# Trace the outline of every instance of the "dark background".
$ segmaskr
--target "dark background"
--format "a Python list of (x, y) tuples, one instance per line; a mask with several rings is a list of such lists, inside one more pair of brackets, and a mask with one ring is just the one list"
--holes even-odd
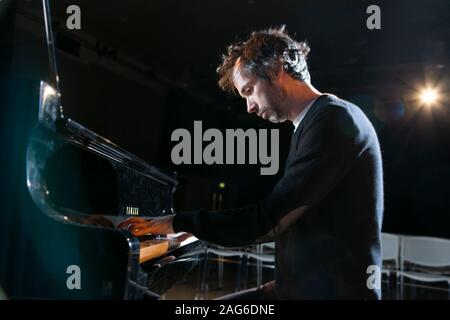
[[(112, 1), (51, 1), (52, 5), (63, 105), (66, 115), (157, 167), (178, 172), (180, 183), (176, 196), (176, 208), (185, 210), (202, 207), (211, 207), (211, 196), (221, 182), (226, 182), (224, 207), (243, 205), (259, 200), (270, 192), (282, 172), (282, 166), (277, 176), (259, 176), (260, 165), (196, 165), (174, 166), (169, 157), (174, 143), (169, 141), (172, 130), (185, 127), (192, 132), (193, 120), (203, 120), (203, 128), (280, 128), (280, 165), (284, 163), (292, 130), (292, 124), (273, 125), (246, 113), (245, 100), (219, 92), (215, 70), (228, 44), (239, 39), (245, 39), (251, 31), (283, 24), (297, 40), (307, 40), (311, 47), (309, 63), (313, 84), (321, 91), (335, 94), (360, 106), (372, 121), (379, 135), (383, 154), (385, 186), (385, 211), (383, 232), (437, 236), (450, 238), (450, 141), (449, 110), (450, 4), (448, 0), (412, 1), (261, 1), (257, 0), (207, 1), (150, 1), (146, 0)], [(22, 171), (13, 152), (20, 141), (25, 141), (32, 124), (22, 120), (37, 111), (39, 81), (49, 77), (49, 71), (41, 2), (37, 0), (0, 1), (1, 44), (0, 57), (2, 146), (8, 146), (2, 157), (2, 196), (10, 200), (0, 213), (5, 247), (12, 249), (13, 245), (7, 235), (19, 231), (14, 225), (14, 186), (21, 183)], [(440, 103), (434, 107), (421, 107), (416, 98), (419, 90), (426, 86), (437, 86), (441, 93)], [(76, 3), (81, 9), (81, 30), (67, 30), (65, 8)], [(366, 26), (366, 7), (376, 3), (381, 9), (381, 30), (368, 30)], [(26, 132), (19, 138), (15, 133)]]
[[(186, 209), (208, 206), (211, 192), (219, 181), (226, 182), (227, 206), (240, 205), (258, 200), (269, 192), (279, 177), (259, 176), (259, 165), (208, 166), (204, 165), (173, 166), (170, 159), (171, 148), (170, 135), (175, 128), (193, 128), (193, 120), (203, 120), (203, 128), (281, 128), (281, 165), (285, 158), (292, 128), (290, 124), (272, 125), (246, 113), (245, 101), (223, 93), (218, 89), (215, 70), (227, 45), (238, 39), (245, 39), (252, 30), (285, 24), (289, 32), (299, 40), (306, 39), (312, 48), (309, 61), (313, 84), (321, 91), (333, 93), (360, 106), (371, 119), (378, 132), (384, 156), (386, 202), (384, 230), (401, 233), (450, 236), (449, 193), (450, 188), (448, 88), (450, 19), (450, 6), (448, 1), (291, 1), (154, 1), (133, 0), (125, 2), (97, 1), (51, 1), (62, 92), (62, 100), (66, 115), (158, 167), (178, 171), (181, 183), (177, 195), (177, 208)], [(48, 79), (48, 64), (41, 1), (23, 1), (10, 2), (15, 12), (12, 39), (10, 74), (14, 79), (26, 80), (37, 89), (39, 79)], [(434, 109), (420, 107), (415, 99), (418, 91), (426, 85), (438, 86), (443, 94), (441, 104)], [(368, 30), (366, 26), (366, 7), (375, 3), (381, 7), (381, 30)], [(76, 3), (81, 9), (81, 30), (68, 30), (66, 26), (66, 7)], [(29, 112), (36, 110), (30, 105)]]

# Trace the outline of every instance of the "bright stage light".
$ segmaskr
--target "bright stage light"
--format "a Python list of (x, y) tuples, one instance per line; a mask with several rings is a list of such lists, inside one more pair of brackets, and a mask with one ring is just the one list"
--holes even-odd
[(422, 103), (426, 105), (432, 105), (436, 103), (438, 101), (439, 97), (438, 92), (434, 89), (427, 88), (427, 89), (422, 90), (422, 91), (419, 96)]

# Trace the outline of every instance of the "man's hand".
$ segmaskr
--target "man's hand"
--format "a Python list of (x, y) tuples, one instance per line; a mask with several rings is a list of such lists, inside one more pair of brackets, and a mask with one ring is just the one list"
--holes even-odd
[(141, 236), (148, 233), (160, 235), (164, 235), (174, 233), (172, 222), (173, 222), (174, 214), (165, 216), (151, 219), (146, 219), (138, 217), (132, 217), (121, 222), (118, 226), (118, 228), (126, 229), (132, 232), (133, 236)]

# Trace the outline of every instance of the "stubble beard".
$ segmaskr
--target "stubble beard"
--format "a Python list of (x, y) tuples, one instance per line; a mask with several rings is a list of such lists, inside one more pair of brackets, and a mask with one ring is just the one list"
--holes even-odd
[(287, 95), (286, 91), (279, 87), (279, 90), (275, 90), (269, 101), (269, 105), (273, 106), (273, 108), (269, 109), (271, 114), (267, 120), (274, 123), (280, 123), (288, 120), (289, 115), (288, 111), (287, 100)]

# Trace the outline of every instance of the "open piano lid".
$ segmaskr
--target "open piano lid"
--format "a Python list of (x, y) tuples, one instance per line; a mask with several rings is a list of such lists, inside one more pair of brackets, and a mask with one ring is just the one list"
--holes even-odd
[[(26, 157), (26, 201), (22, 201), (17, 207), (34, 222), (27, 235), (31, 238), (23, 261), (28, 261), (25, 265), (33, 271), (31, 276), (26, 274), (18, 280), (26, 284), (14, 291), (17, 297), (61, 299), (128, 299), (157, 298), (178, 279), (171, 274), (173, 269), (185, 268), (190, 271), (193, 263), (197, 263), (196, 252), (200, 252), (203, 243), (189, 234), (170, 235), (166, 238), (155, 239), (151, 237), (136, 238), (127, 230), (116, 229), (115, 225), (129, 216), (155, 217), (172, 213), (173, 195), (178, 182), (174, 174), (165, 173), (67, 117), (63, 113), (48, 0), (43, 1), (51, 75), (50, 81), (41, 82), (38, 119), (27, 142)], [(73, 289), (70, 274), (74, 270), (81, 270), (79, 287)]]
[(56, 219), (74, 223), (92, 222), (102, 215), (115, 224), (126, 215), (153, 217), (172, 213), (173, 194), (178, 183), (174, 174), (165, 173), (133, 155), (104, 138), (65, 116), (61, 104), (61, 96), (49, 4), (48, 0), (43, 0), (45, 22), (51, 78), (49, 83), (41, 82), (38, 124), (37, 122), (29, 143), (27, 154), (27, 182), (32, 198), (42, 211)]

